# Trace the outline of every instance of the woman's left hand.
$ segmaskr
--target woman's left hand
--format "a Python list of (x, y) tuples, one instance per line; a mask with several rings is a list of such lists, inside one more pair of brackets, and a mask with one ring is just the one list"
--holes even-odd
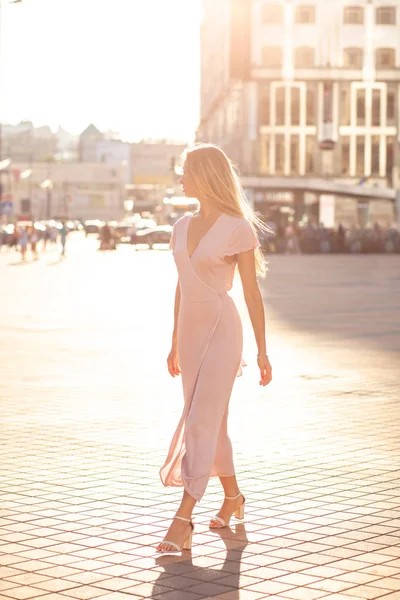
[(259, 383), (262, 386), (266, 386), (271, 382), (272, 378), (272, 369), (271, 365), (267, 356), (261, 355), (257, 359), (258, 364), (260, 371), (260, 375), (261, 379)]

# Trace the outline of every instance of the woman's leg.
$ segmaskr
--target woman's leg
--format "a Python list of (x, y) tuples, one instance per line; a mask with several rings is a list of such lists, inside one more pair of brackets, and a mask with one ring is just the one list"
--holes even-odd
[[(181, 547), (188, 536), (191, 528), (188, 522), (177, 519), (173, 519), (166, 535), (164, 539), (171, 541)], [(185, 491), (182, 498), (181, 503), (176, 514), (176, 516), (191, 520), (193, 510), (196, 503), (196, 500)], [(174, 547), (162, 541), (157, 547), (157, 551), (177, 551)]]
[[(235, 475), (228, 477), (219, 477), (225, 493), (224, 501), (220, 510), (217, 515), (227, 523), (233, 514), (243, 503), (243, 496), (239, 495), (240, 491), (237, 480)], [(221, 523), (217, 520), (211, 518), (210, 525), (211, 528), (215, 527), (216, 528), (221, 527)], [(230, 499), (226, 499), (227, 497), (232, 498), (237, 498), (234, 500)]]

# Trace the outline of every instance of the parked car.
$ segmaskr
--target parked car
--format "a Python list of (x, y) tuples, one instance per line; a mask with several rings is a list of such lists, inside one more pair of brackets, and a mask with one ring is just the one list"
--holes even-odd
[(131, 237), (131, 243), (136, 245), (143, 244), (147, 244), (151, 250), (155, 244), (169, 244), (171, 237), (173, 229), (171, 225), (159, 225), (161, 226), (149, 227), (150, 228), (137, 229), (135, 233)]
[(84, 228), (86, 235), (91, 234), (98, 234), (100, 230), (100, 228), (104, 226), (104, 222), (103, 222), (99, 220), (86, 220), (84, 223)]

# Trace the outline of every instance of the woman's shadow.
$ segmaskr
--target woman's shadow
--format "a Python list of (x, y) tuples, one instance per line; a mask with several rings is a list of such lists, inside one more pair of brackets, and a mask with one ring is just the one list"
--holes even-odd
[[(226, 553), (223, 564), (219, 563), (215, 566), (200, 566), (193, 563), (191, 552), (174, 553), (157, 556), (155, 563), (164, 569), (153, 583), (153, 588), (151, 598), (156, 597), (161, 600), (164, 593), (175, 592), (173, 596), (174, 600), (186, 600), (191, 597), (191, 592), (201, 594), (205, 597), (223, 594), (229, 592), (229, 600), (239, 599), (239, 585), (242, 554), (249, 542), (244, 523), (240, 523), (233, 528), (229, 527), (218, 530), (208, 530), (211, 535), (215, 535), (216, 540), (221, 539), (224, 544)], [(214, 554), (201, 553), (197, 558), (194, 544), (194, 556), (201, 562), (207, 562), (210, 558), (210, 564), (219, 558), (220, 553), (216, 547)], [(196, 545), (196, 531), (192, 539)], [(202, 534), (203, 544), (205, 538)]]

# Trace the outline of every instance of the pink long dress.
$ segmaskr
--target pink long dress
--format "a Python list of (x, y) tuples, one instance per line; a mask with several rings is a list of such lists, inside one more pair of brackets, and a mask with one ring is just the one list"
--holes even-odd
[(231, 476), (235, 474), (231, 444), (227, 429), (228, 405), (236, 376), (241, 374), (243, 340), (241, 319), (229, 293), (232, 287), (236, 261), (229, 263), (223, 258), (256, 248), (260, 245), (251, 225), (245, 218), (235, 217), (223, 213), (206, 233), (190, 256), (187, 250), (187, 233), (191, 215), (182, 217), (174, 225), (171, 241), (171, 246), (178, 271), (181, 299), (178, 321), (178, 353), (181, 370), (184, 399), (183, 412), (171, 443), (166, 461), (160, 471), (161, 482), (166, 486), (182, 486), (197, 502), (201, 499), (211, 476)]

